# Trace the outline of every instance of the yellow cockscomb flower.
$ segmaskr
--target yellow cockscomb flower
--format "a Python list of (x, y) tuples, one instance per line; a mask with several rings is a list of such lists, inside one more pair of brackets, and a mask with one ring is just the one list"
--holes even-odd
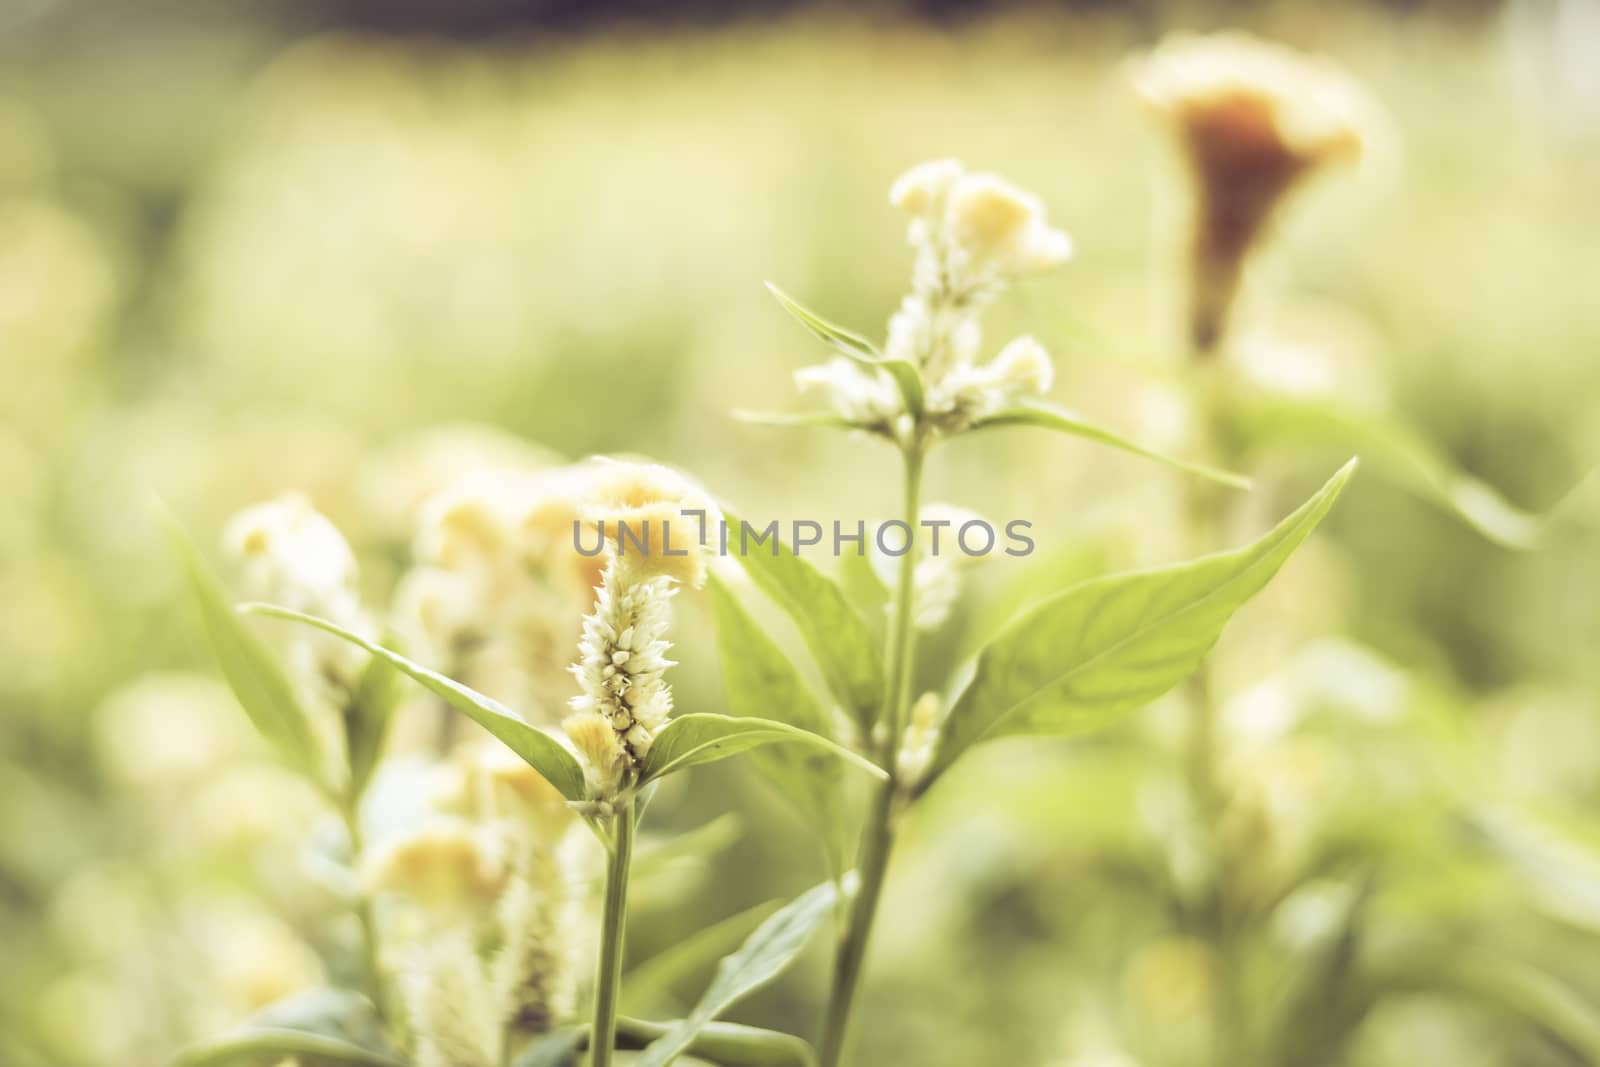
[(648, 574), (672, 578), (696, 588), (705, 581), (707, 563), (702, 536), (717, 519), (710, 497), (680, 473), (660, 465), (635, 462), (597, 462), (590, 468), (578, 512), (583, 521), (598, 526), (623, 566)]

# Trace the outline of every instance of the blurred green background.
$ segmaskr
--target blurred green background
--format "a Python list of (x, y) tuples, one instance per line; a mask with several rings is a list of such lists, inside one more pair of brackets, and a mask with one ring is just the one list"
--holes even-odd
[[(158, 496), (209, 546), (226, 514), (287, 489), (304, 489), (358, 544), (375, 598), (404, 563), (411, 489), (396, 458), (429, 426), (483, 423), (556, 453), (641, 452), (687, 468), (749, 515), (858, 519), (892, 511), (893, 454), (869, 442), (734, 423), (730, 408), (796, 408), (789, 373), (820, 356), (760, 287), (769, 278), (839, 321), (875, 333), (904, 289), (910, 258), (885, 189), (910, 163), (952, 154), (1037, 192), (1078, 245), (1072, 265), (1005, 298), (993, 332), (1032, 331), (1057, 358), (1057, 399), (1147, 441), (1174, 441), (1182, 192), (1173, 158), (1124, 88), (1123, 59), (1170, 29), (1239, 26), (1339, 59), (1389, 110), (1394, 142), (1368, 174), (1320, 180), (1284, 217), (1252, 280), (1241, 325), (1291, 342), (1338, 389), (1385, 401), (1467, 469), (1528, 508), (1548, 508), (1600, 458), (1600, 10), (1588, 2), (1081, 6), (622, 4), (178, 4), (7, 0), (0, 10), (0, 1038), (2, 1064), (150, 1065), (315, 974), (295, 864), (315, 803), (270, 768), (216, 678), (149, 511)], [(1311, 707), (1306, 727), (1241, 761), (1234, 786), (1272, 907), (1254, 967), (1266, 992), (1327, 894), (1377, 879), (1370, 944), (1407, 954), (1466, 944), (1560, 980), (1570, 1011), (1600, 1020), (1600, 868), (1582, 844), (1600, 829), (1600, 540), (1577, 523), (1531, 554), (1507, 552), (1366, 471), (1327, 529), (1224, 640), (1220, 670), (1243, 708)], [(915, 819), (890, 888), (861, 1027), (863, 1063), (1191, 1064), (1208, 991), (1205, 962), (1167, 928), (1162, 887), (1182, 846), (1163, 838), (1160, 795), (1171, 731), (1161, 709), (1092, 742), (999, 745), (941, 785)], [(930, 495), (1035, 526), (1039, 557), (990, 561), (944, 643), (958, 651), (1045, 571), (1084, 574), (1175, 558), (1173, 480), (1164, 471), (1088, 444), (1018, 434), (979, 438), (936, 456)], [(715, 768), (664, 800), (662, 825), (692, 826), (730, 807), (743, 813), (743, 836), (657, 911), (642, 903), (635, 948), (815, 882), (819, 871), (749, 769)], [(1592, 1062), (1514, 1003), (1421, 988), (1393, 991), (1325, 1044), (1336, 1063), (1568, 1064)], [(1301, 498), (1342, 455), (1263, 456), (1257, 525)], [(721, 697), (703, 612), (685, 596), (679, 705), (712, 708)], [(815, 1012), (821, 961), (748, 1005), (741, 1018), (807, 1031)]]

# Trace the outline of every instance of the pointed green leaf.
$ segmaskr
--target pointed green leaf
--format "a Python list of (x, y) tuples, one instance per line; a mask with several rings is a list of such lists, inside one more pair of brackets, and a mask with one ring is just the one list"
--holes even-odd
[(722, 960), (709, 987), (691, 1013), (650, 1044), (635, 1062), (635, 1067), (664, 1067), (690, 1049), (697, 1036), (724, 1010), (781, 974), (797, 957), (817, 928), (829, 920), (840, 890), (834, 882), (828, 882), (811, 889), (760, 925), (737, 951)]
[(1600, 933), (1600, 846), (1586, 837), (1531, 812), (1504, 806), (1477, 810), (1468, 816), (1469, 824), (1481, 835), (1482, 841), (1500, 857), (1520, 879), (1539, 908), (1556, 919)]
[(1447, 456), (1419, 433), (1390, 416), (1356, 411), (1326, 400), (1261, 396), (1243, 406), (1242, 414), (1254, 436), (1326, 445), (1362, 454), (1380, 474), (1459, 518), (1487, 539), (1506, 548), (1527, 550), (1539, 546), (1547, 521), (1541, 516), (1514, 506), (1490, 485), (1457, 469)]
[(372, 655), (360, 677), (356, 689), (343, 715), (352, 792), (356, 797), (362, 795), (380, 759), (395, 709), (399, 701), (401, 674), (386, 659)]
[[(685, 1051), (699, 1060), (724, 1067), (814, 1067), (817, 1059), (810, 1045), (794, 1035), (730, 1023), (712, 1022), (701, 1029)], [(588, 1027), (577, 1027), (544, 1035), (533, 1042), (513, 1062), (513, 1067), (581, 1067), (588, 1041)], [(649, 1021), (623, 1016), (617, 1020), (617, 1049), (638, 1050), (669, 1033), (675, 1024)]]
[(190, 1047), (173, 1061), (173, 1067), (251, 1067), (276, 1064), (286, 1058), (297, 1057), (308, 1062), (359, 1065), (367, 1067), (407, 1067), (404, 1061), (389, 1047), (375, 1011), (364, 997), (342, 990), (323, 989), (303, 993), (266, 1009), (225, 1038)]
[[(830, 732), (826, 713), (791, 662), (758, 627), (725, 584), (713, 574), (708, 588), (717, 630), (718, 651), (729, 710), (737, 717), (764, 719), (776, 718), (821, 736)], [(843, 815), (842, 764), (829, 753), (809, 746), (779, 746), (751, 753), (764, 777), (797, 807), (804, 820), (821, 838), (831, 873), (842, 869), (846, 827)]]
[(1249, 489), (1249, 479), (1241, 475), (1209, 466), (1167, 456), (1140, 445), (1112, 431), (1087, 421), (1077, 414), (1043, 401), (1028, 400), (974, 422), (973, 430), (1011, 426), (1030, 426), (1044, 428), (1094, 441), (1122, 451), (1164, 464), (1170, 467), (1238, 489)]
[(703, 976), (723, 956), (738, 947), (757, 925), (773, 914), (782, 902), (774, 900), (754, 906), (692, 933), (651, 958), (632, 967), (623, 977), (623, 1005), (626, 1010), (637, 1010), (660, 1003), (670, 995), (674, 987), (697, 976)]
[(844, 551), (839, 555), (838, 582), (848, 602), (866, 622), (876, 638), (881, 639), (891, 595), (890, 589), (874, 567), (871, 556), (865, 552)]
[(769, 536), (758, 543), (754, 535), (764, 531), (751, 527), (752, 537), (746, 542), (742, 520), (730, 513), (724, 514), (729, 555), (734, 555), (755, 583), (791, 617), (811, 652), (832, 694), (865, 731), (871, 728), (884, 691), (883, 663), (871, 629), (849, 604), (842, 589), (778, 539), (774, 526)]
[(241, 608), (253, 613), (297, 622), (329, 632), (364, 649), (415, 680), (478, 723), (542, 775), (569, 801), (585, 801), (587, 797), (582, 768), (577, 759), (556, 737), (524, 721), (493, 699), (326, 620), (278, 606), (266, 604), (250, 604)]
[(674, 717), (660, 731), (651, 744), (640, 771), (640, 783), (644, 784), (683, 769), (724, 759), (755, 747), (774, 743), (797, 742), (820, 748), (880, 779), (888, 777), (881, 769), (864, 758), (819, 735), (773, 720), (740, 718), (711, 714), (688, 714)]
[[(792, 1034), (733, 1023), (711, 1022), (702, 1027), (683, 1052), (700, 1060), (723, 1067), (815, 1067), (815, 1053), (809, 1043)], [(644, 1048), (670, 1034), (678, 1023), (653, 1022), (625, 1017), (618, 1020), (618, 1047), (625, 1049)]]
[(876, 362), (883, 357), (874, 344), (862, 335), (833, 323), (796, 301), (771, 281), (765, 283), (768, 289), (786, 311), (822, 341), (844, 354), (865, 362)]
[(588, 1027), (576, 1027), (551, 1032), (535, 1038), (512, 1062), (512, 1067), (579, 1067), (588, 1038)]
[(915, 365), (905, 360), (888, 358), (862, 335), (832, 323), (802, 305), (769, 281), (766, 286), (783, 308), (818, 338), (842, 354), (858, 363), (888, 372), (900, 390), (908, 412), (920, 418), (925, 406), (925, 391), (920, 372)]
[(1089, 581), (1050, 599), (1013, 622), (979, 654), (975, 674), (943, 723), (924, 787), (976, 743), (1019, 734), (1073, 734), (1102, 728), (1126, 713), (1154, 700), (1193, 672), (1235, 611), (1265, 585), (1327, 513), (1356, 467), (1353, 459), (1307, 502), (1252, 545), (1175, 566)]
[(229, 685), (257, 730), (295, 766), (315, 779), (320, 775), (316, 741), (311, 723), (275, 655), (237, 616), (219, 583), (181, 527), (165, 513), (160, 518), (186, 572), (188, 581), (202, 614), (209, 641)]

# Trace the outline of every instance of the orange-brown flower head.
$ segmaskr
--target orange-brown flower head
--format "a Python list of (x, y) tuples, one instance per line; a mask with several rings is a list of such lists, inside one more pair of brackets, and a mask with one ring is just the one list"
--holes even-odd
[(1213, 352), (1223, 336), (1244, 263), (1261, 230), (1285, 195), (1305, 176), (1328, 164), (1360, 162), (1370, 139), (1374, 110), (1368, 98), (1348, 75), (1324, 61), (1240, 33), (1209, 36), (1178, 36), (1163, 43), (1134, 64), (1131, 78), (1139, 98), (1171, 124), (1193, 174), (1197, 203), (1192, 251), (1191, 340), (1199, 352)]

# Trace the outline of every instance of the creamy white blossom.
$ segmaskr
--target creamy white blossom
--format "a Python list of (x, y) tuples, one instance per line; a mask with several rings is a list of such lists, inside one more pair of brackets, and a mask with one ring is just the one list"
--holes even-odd
[(801, 393), (821, 394), (840, 416), (857, 426), (882, 432), (890, 432), (903, 407), (901, 397), (894, 383), (885, 372), (874, 370), (840, 355), (825, 363), (802, 368), (794, 373), (794, 382)]
[(648, 751), (655, 733), (663, 726), (672, 712), (672, 696), (663, 674), (673, 662), (665, 657), (671, 645), (666, 636), (671, 622), (670, 601), (676, 590), (671, 580), (663, 575), (641, 575), (623, 560), (614, 559), (605, 571), (593, 613), (584, 619), (579, 662), (572, 667), (582, 692), (570, 702), (573, 712), (563, 725), (584, 758), (592, 790), (600, 797), (614, 796)]
[(711, 498), (680, 473), (654, 464), (630, 462), (598, 462), (589, 469), (589, 483), (578, 513), (604, 537), (606, 562), (592, 610), (583, 620), (578, 662), (571, 667), (581, 693), (570, 701), (572, 713), (562, 725), (582, 758), (590, 791), (598, 801), (612, 800), (631, 782), (654, 738), (672, 712), (672, 696), (663, 674), (673, 664), (666, 657), (671, 616), (670, 604), (679, 583), (697, 586), (705, 580), (707, 562), (706, 531), (715, 511)]
[[(1067, 234), (1049, 225), (1041, 200), (992, 173), (969, 173), (959, 161), (946, 159), (920, 164), (907, 171), (891, 188), (889, 202), (909, 214), (908, 240), (915, 253), (911, 289), (889, 321), (884, 355), (916, 366), (925, 386), (925, 420), (937, 433), (957, 433), (1021, 396), (1044, 394), (1053, 377), (1048, 357), (1032, 338), (1018, 338), (987, 363), (982, 360), (981, 313), (1008, 284), (1020, 277), (1052, 270), (1069, 260), (1073, 246)], [(796, 372), (799, 389), (824, 395), (835, 412), (855, 427), (899, 438), (912, 424), (898, 387), (888, 373), (842, 358)]]
[[(293, 493), (250, 507), (233, 516), (223, 531), (223, 547), (238, 573), (240, 587), (247, 598), (267, 601), (324, 618), (355, 631), (371, 636), (373, 627), (362, 607), (357, 589), (357, 565), (354, 553), (340, 531), (301, 494)], [(361, 650), (332, 635), (297, 627), (293, 631), (280, 628), (273, 636), (284, 648), (292, 676), (301, 690), (315, 700), (340, 706), (353, 690), (368, 657)]]

